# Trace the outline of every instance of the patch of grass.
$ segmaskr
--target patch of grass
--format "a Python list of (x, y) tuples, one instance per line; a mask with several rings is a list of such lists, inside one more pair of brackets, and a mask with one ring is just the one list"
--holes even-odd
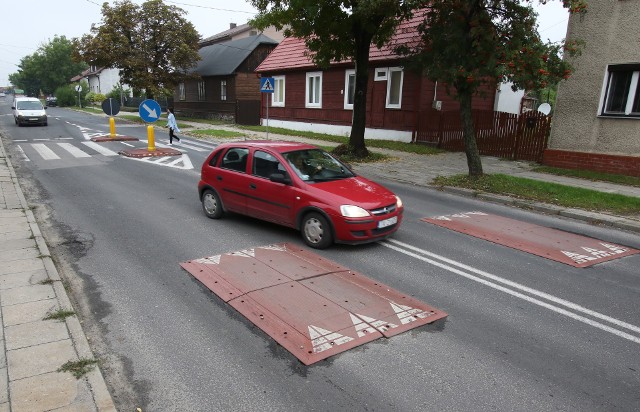
[(43, 320), (53, 320), (64, 321), (67, 317), (74, 316), (76, 312), (72, 311), (63, 309), (58, 309), (58, 310), (48, 314)]
[[(437, 154), (445, 151), (430, 146), (424, 145), (385, 140), (367, 139), (366, 144), (367, 147), (381, 148), (419, 154)], [(344, 144), (348, 143), (348, 137), (339, 136), (313, 132), (299, 131), (281, 128), (269, 127), (269, 133), (291, 136), (295, 136), (332, 142), (340, 144)], [(237, 125), (238, 128), (258, 132), (266, 132), (266, 126), (241, 126)]]
[(80, 379), (82, 376), (90, 371), (92, 367), (98, 363), (98, 361), (94, 359), (81, 358), (77, 361), (69, 361), (62, 365), (57, 371), (60, 372), (71, 372), (76, 379)]
[(55, 283), (53, 282), (55, 281), (49, 278), (44, 280), (43, 280), (38, 283), (42, 285), (47, 285)]
[(247, 136), (244, 134), (239, 132), (223, 130), (215, 129), (204, 129), (202, 130), (196, 130), (192, 131), (193, 134), (211, 137), (222, 138), (235, 138)]
[(558, 168), (546, 166), (540, 166), (533, 169), (532, 171), (536, 172), (552, 174), (562, 176), (573, 177), (595, 181), (600, 181), (631, 186), (640, 187), (640, 177), (627, 176), (586, 170), (579, 170)]
[[(365, 158), (356, 158), (351, 156), (345, 155), (336, 156), (342, 161), (346, 163), (372, 163), (377, 162), (386, 161), (391, 159), (391, 157), (380, 153), (372, 152), (374, 151), (369, 151), (369, 155)], [(330, 152), (332, 148), (326, 148), (327, 151)]]
[(495, 174), (473, 179), (466, 175), (459, 175), (447, 177), (437, 177), (432, 183), (441, 186), (450, 186), (461, 187), (484, 192), (509, 195), (524, 199), (542, 202), (566, 207), (603, 212), (610, 212), (621, 215), (636, 215), (640, 213), (640, 198), (602, 192), (586, 189), (499, 174)]

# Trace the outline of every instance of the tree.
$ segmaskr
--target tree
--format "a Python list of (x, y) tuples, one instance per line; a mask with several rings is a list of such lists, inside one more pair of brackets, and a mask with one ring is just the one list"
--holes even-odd
[[(410, 65), (421, 70), (431, 80), (444, 82), (448, 93), (455, 89), (455, 98), (460, 102), (460, 113), (464, 136), (464, 144), (470, 176), (476, 177), (484, 174), (474, 132), (471, 101), (473, 96), (489, 88), (493, 89), (499, 81), (511, 81), (514, 88), (529, 90), (541, 89), (571, 75), (572, 67), (562, 59), (561, 50), (575, 54), (580, 50), (575, 43), (570, 45), (543, 43), (537, 31), (536, 14), (530, 5), (519, 0), (443, 0), (428, 2), (425, 12), (425, 21), (418, 27), (422, 41), (413, 46), (400, 46), (397, 51), (409, 57)], [(562, 0), (571, 13), (587, 11), (585, 0)], [(538, 0), (543, 4), (547, 0)]]
[(79, 74), (86, 68), (86, 64), (74, 62), (72, 57), (73, 53), (73, 46), (71, 41), (64, 36), (56, 36), (49, 42), (41, 45), (37, 51), (33, 54), (23, 58), (18, 66), (20, 68), (17, 73), (11, 74), (9, 78), (12, 84), (25, 90), (28, 95), (37, 96), (42, 92), (48, 95), (53, 93), (57, 88), (68, 83), (71, 78)]
[(250, 23), (254, 26), (261, 29), (272, 25), (279, 29), (285, 27), (285, 35), (303, 38), (314, 63), (322, 68), (327, 68), (332, 61), (354, 60), (355, 66), (355, 86), (352, 125), (349, 143), (341, 149), (356, 157), (364, 157), (368, 154), (364, 138), (366, 122), (366, 105), (369, 63), (369, 51), (372, 44), (380, 47), (388, 41), (399, 23), (410, 16), (413, 1), (383, 0), (327, 0), (323, 1), (311, 0), (250, 0), (252, 5), (258, 9), (259, 13)]
[(177, 84), (192, 76), (186, 73), (199, 61), (198, 46), (199, 36), (193, 25), (181, 16), (186, 13), (178, 7), (165, 5), (162, 0), (149, 0), (139, 6), (128, 0), (116, 1), (112, 8), (106, 1), (102, 7), (103, 18), (100, 25), (92, 25), (91, 34), (86, 34), (79, 39), (74, 39), (76, 59), (98, 66), (120, 69), (121, 80), (135, 89), (144, 89), (150, 99), (165, 89), (173, 89)]

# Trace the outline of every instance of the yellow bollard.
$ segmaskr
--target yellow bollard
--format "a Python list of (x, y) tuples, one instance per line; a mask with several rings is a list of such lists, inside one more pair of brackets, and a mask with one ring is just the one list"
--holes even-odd
[(154, 133), (154, 127), (150, 125), (148, 127), (147, 125), (148, 141), (148, 151), (152, 152), (156, 150), (155, 144)]
[(110, 137), (113, 138), (116, 136), (115, 125), (115, 119), (112, 117), (111, 116), (109, 120), (110, 128)]

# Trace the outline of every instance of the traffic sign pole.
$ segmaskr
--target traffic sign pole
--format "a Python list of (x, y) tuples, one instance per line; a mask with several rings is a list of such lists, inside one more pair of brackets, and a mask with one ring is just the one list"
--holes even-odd
[[(271, 77), (265, 77), (260, 79), (260, 89), (261, 93), (274, 94), (274, 79)], [(267, 95), (266, 102), (266, 139), (269, 140), (269, 128), (268, 130), (269, 124), (269, 98)]]

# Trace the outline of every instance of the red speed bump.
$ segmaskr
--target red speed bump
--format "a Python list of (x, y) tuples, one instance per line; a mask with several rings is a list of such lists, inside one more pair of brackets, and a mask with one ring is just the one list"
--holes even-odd
[(640, 253), (638, 250), (604, 241), (574, 234), (482, 212), (475, 211), (420, 219), (423, 221), (519, 250), (577, 267), (586, 267), (606, 261), (634, 254)]
[(405, 331), (447, 317), (446, 313), (318, 255), (288, 243), (283, 243), (208, 257), (181, 263), (182, 267), (289, 351), (303, 363), (309, 365), (338, 353), (382, 337), (389, 337)]

